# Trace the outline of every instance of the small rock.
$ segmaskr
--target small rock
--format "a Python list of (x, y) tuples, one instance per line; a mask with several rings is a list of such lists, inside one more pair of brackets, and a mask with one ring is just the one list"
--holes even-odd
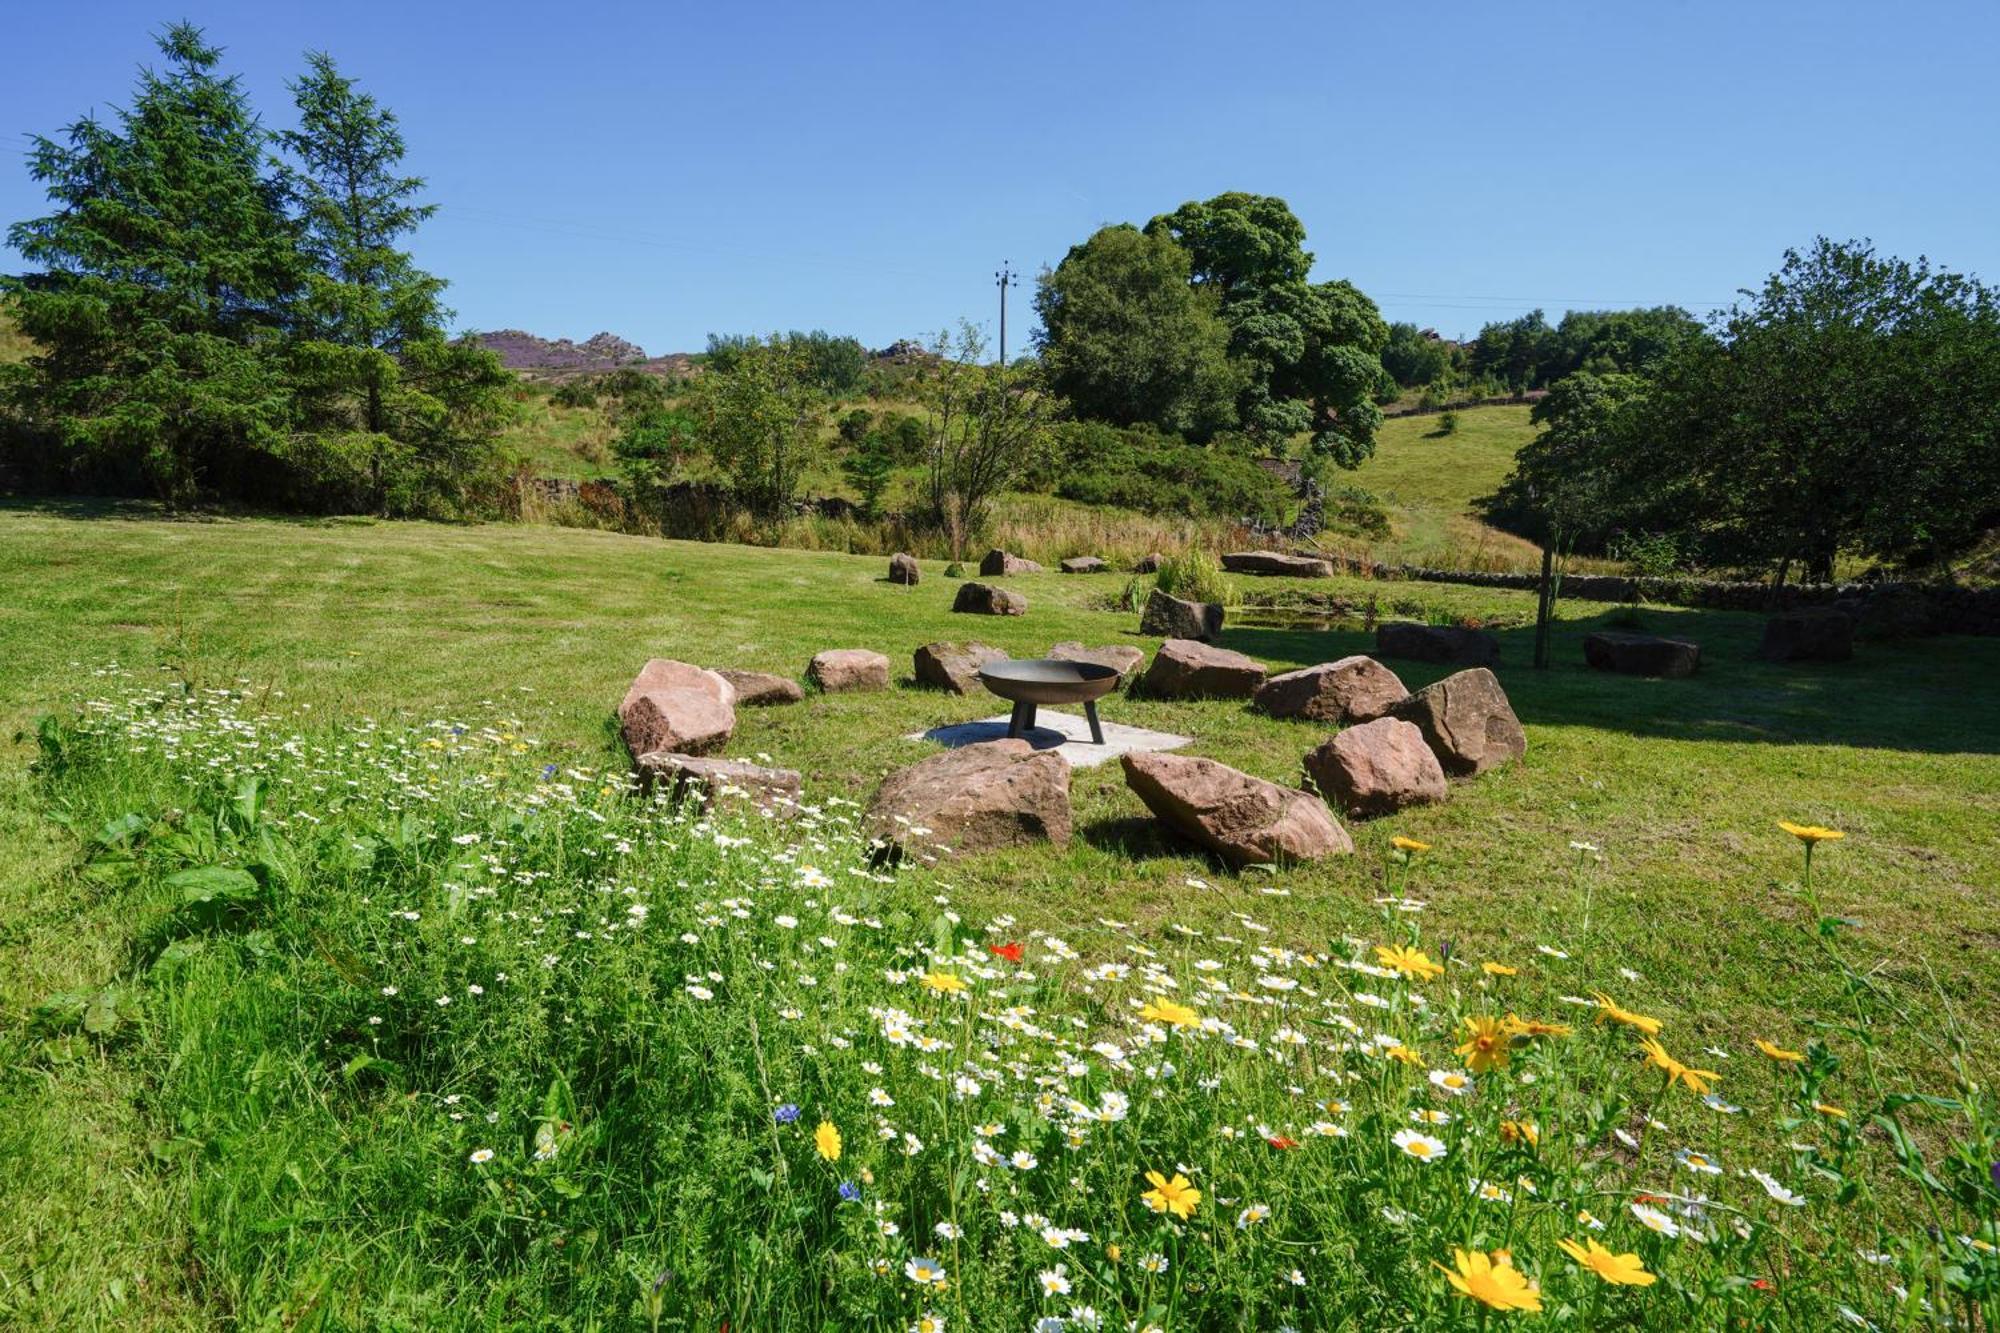
[(1328, 561), (1277, 551), (1230, 552), (1221, 556), (1221, 565), (1227, 571), (1256, 575), (1319, 578), (1332, 577), (1334, 570)]
[(1455, 776), (1471, 776), (1525, 755), (1526, 736), (1498, 680), (1489, 669), (1478, 667), (1456, 673), (1415, 692), (1391, 709), (1391, 716), (1415, 724), (1444, 769)]
[(1166, 558), (1162, 553), (1154, 552), (1143, 557), (1133, 566), (1133, 572), (1140, 574), (1151, 574), (1156, 573)]
[(641, 669), (618, 708), (622, 736), (633, 758), (660, 750), (699, 754), (720, 748), (733, 733), (735, 692), (729, 682), (716, 672), (671, 659), (651, 659)]
[(1098, 647), (1088, 647), (1078, 641), (1065, 641), (1052, 646), (1048, 653), (1049, 659), (1097, 664), (1111, 668), (1119, 673), (1119, 683), (1114, 688), (1121, 689), (1146, 662), (1145, 654), (1137, 648), (1124, 645), (1109, 645)]
[(893, 555), (890, 560), (888, 578), (891, 583), (915, 587), (920, 581), (920, 569), (916, 558), (909, 554), (900, 552)]
[(1164, 698), (1250, 698), (1266, 678), (1263, 665), (1242, 654), (1189, 639), (1168, 639), (1160, 646), (1144, 679), (1148, 695)]
[(1448, 791), (1445, 772), (1417, 726), (1396, 718), (1384, 717), (1344, 730), (1307, 754), (1303, 765), (1327, 803), (1358, 816), (1381, 816), (1410, 806), (1445, 801)]
[(1085, 574), (1105, 572), (1109, 567), (1105, 561), (1095, 556), (1068, 557), (1060, 561), (1060, 572), (1067, 574)]
[(1254, 706), (1276, 718), (1298, 718), (1344, 724), (1367, 722), (1383, 716), (1409, 693), (1394, 672), (1367, 656), (1356, 655), (1271, 677), (1255, 694)]
[(1588, 634), (1583, 642), (1586, 664), (1595, 669), (1622, 674), (1653, 677), (1684, 678), (1694, 674), (1699, 665), (1701, 646), (1691, 641), (1620, 631), (1601, 631)]
[(980, 643), (962, 643), (941, 641), (922, 646), (913, 653), (913, 672), (917, 681), (962, 695), (978, 694), (984, 688), (978, 678), (979, 667), (990, 661), (1007, 659), (1008, 654), (1003, 650)]
[(992, 577), (1043, 572), (1043, 566), (1033, 561), (1017, 556), (996, 548), (989, 551), (982, 559), (979, 570), (982, 577)]
[(1127, 784), (1155, 815), (1181, 834), (1218, 854), (1233, 867), (1314, 859), (1353, 852), (1350, 836), (1317, 797), (1248, 775), (1206, 758), (1135, 752), (1120, 756)]
[(871, 650), (857, 649), (824, 650), (813, 658), (806, 675), (826, 693), (885, 690), (890, 682), (890, 661), (885, 655)]
[(798, 771), (763, 766), (744, 761), (713, 757), (702, 758), (666, 752), (656, 752), (640, 756), (636, 765), (642, 780), (648, 787), (657, 782), (666, 786), (675, 801), (694, 798), (703, 809), (747, 805), (781, 818), (797, 814), (802, 782)]
[(1023, 615), (1027, 608), (1027, 599), (1019, 593), (989, 584), (974, 581), (962, 584), (957, 591), (952, 608), (957, 613), (996, 615)]
[(795, 680), (770, 673), (731, 669), (718, 669), (717, 674), (730, 683), (736, 692), (736, 705), (741, 706), (772, 706), (800, 702), (804, 697), (804, 690)]
[(1052, 751), (1036, 751), (1026, 739), (1004, 739), (951, 749), (887, 777), (863, 818), (868, 833), (913, 854), (939, 850), (966, 852), (1047, 841), (1062, 845), (1070, 840), (1072, 825), (1069, 794), (1070, 764)]
[(1851, 660), (1854, 620), (1844, 612), (1830, 608), (1808, 608), (1772, 615), (1766, 620), (1762, 639), (1756, 655), (1764, 660), (1776, 662), (1816, 661), (1835, 662)]
[(1200, 603), (1177, 598), (1157, 588), (1150, 590), (1142, 616), (1140, 632), (1147, 635), (1208, 641), (1219, 636), (1223, 629), (1224, 611), (1220, 604)]
[(1379, 655), (1437, 663), (1490, 667), (1498, 664), (1501, 655), (1498, 638), (1488, 631), (1451, 626), (1440, 626), (1407, 621), (1389, 621), (1378, 625), (1376, 650)]

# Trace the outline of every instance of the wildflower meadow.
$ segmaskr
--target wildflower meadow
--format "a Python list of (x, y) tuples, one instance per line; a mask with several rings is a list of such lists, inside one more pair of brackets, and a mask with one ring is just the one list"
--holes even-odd
[[(1452, 1328), (1564, 1322), (1581, 1328), (1986, 1328), (2000, 1313), (2000, 1139), (1991, 1090), (1967, 1067), (1948, 995), (1916, 1013), (1848, 956), (1842, 921), (1818, 911), (1814, 880), (1838, 871), (1840, 831), (1801, 824), (1769, 831), (1799, 844), (1800, 954), (1846, 978), (1843, 1008), (1701, 1045), (1652, 1012), (1670, 1000), (1621, 960), (1553, 938), (1508, 957), (1461, 956), (1421, 899), (1427, 846), (1397, 838), (1376, 928), (1364, 938), (1298, 939), (1243, 909), (1227, 929), (1082, 917), (1063, 932), (1024, 928), (955, 893), (949, 863), (892, 866), (857, 832), (854, 806), (827, 798), (778, 818), (710, 816), (607, 770), (569, 765), (501, 704), (412, 727), (321, 716), (240, 689), (167, 686), (108, 668), (85, 709), (41, 724), (36, 780), (48, 805), (89, 836), (88, 881), (131, 904), (137, 983), (47, 999), (36, 1018), (44, 1060), (91, 1048), (152, 1064), (156, 1162), (187, 1189), (194, 1279), (247, 1327), (986, 1330)], [(1920, 1031), (1946, 1081), (1923, 1088), (1879, 1054), (1873, 1034), (1890, 1023)]]

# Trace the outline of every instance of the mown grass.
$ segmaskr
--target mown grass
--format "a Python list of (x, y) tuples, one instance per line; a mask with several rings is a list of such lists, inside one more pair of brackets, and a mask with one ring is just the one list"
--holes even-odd
[[(1723, 1091), (1740, 1103), (1778, 1094), (1748, 1045), (1754, 1035), (1802, 1049), (1847, 1009), (1847, 986), (1806, 943), (1813, 914), (1797, 895), (1797, 849), (1774, 820), (1818, 821), (1849, 832), (1819, 859), (1820, 895), (1863, 967), (1913, 1020), (1870, 1024), (1894, 1086), (1946, 1092), (1952, 1073), (1935, 1043), (1954, 1013), (1975, 1071), (1995, 1068), (1999, 1013), (2000, 707), (1983, 685), (2000, 666), (2000, 642), (1959, 638), (1863, 647), (1852, 665), (1786, 669), (1751, 662), (1755, 617), (1647, 608), (1645, 623), (1703, 641), (1706, 665), (1693, 681), (1645, 683), (1584, 670), (1578, 640), (1607, 608), (1565, 604), (1550, 673), (1527, 671), (1527, 630), (1504, 630), (1506, 684), (1531, 738), (1525, 762), (1457, 788), (1447, 806), (1353, 829), (1360, 854), (1270, 878), (1227, 875), (1160, 835), (1110, 767), (1076, 772), (1076, 840), (954, 865), (941, 876), (957, 900), (1062, 935), (1114, 917), (1156, 948), (1174, 921), (1212, 932), (1251, 912), (1279, 945), (1325, 950), (1346, 934), (1380, 939), (1392, 833), (1431, 842), (1407, 890), (1428, 902), (1421, 926), (1460, 957), (1522, 961), (1519, 1001), (1544, 1008), (1595, 986), (1668, 1021), (1677, 1054), (1725, 1048)], [(977, 637), (1023, 655), (1063, 638), (1138, 643), (1133, 616), (1094, 609), (1122, 578), (1022, 578), (1030, 614), (998, 622), (955, 617), (936, 565), (914, 591), (887, 585), (874, 558), (650, 541), (595, 532), (357, 522), (163, 521), (143, 511), (0, 510), (0, 698), (7, 732), (104, 689), (91, 671), (114, 660), (143, 675), (249, 690), (253, 705), (417, 724), (481, 709), (522, 719), (541, 759), (593, 768), (619, 763), (609, 708), (647, 655), (798, 673), (820, 647), (873, 646), (901, 664), (926, 640)], [(61, 826), (24, 774), (33, 746), (21, 740), (0, 767), (0, 998), (12, 1057), (0, 1093), (0, 1310), (27, 1327), (195, 1327), (276, 1317), (293, 1295), (210, 1277), (216, 1231), (159, 1097), (175, 1051), (73, 1040), (47, 1050), (27, 1019), (48, 996), (131, 982), (144, 956), (137, 902), (73, 872), (96, 825)], [(992, 703), (900, 687), (876, 696), (812, 696), (798, 707), (744, 712), (732, 753), (769, 756), (805, 772), (809, 794), (865, 800), (882, 773), (924, 753), (903, 734), (996, 711)], [(1119, 698), (1106, 716), (1194, 735), (1192, 751), (1287, 782), (1320, 730), (1264, 718), (1235, 705)], [(1335, 580), (1296, 589), (1525, 625), (1533, 600), (1511, 593)], [(295, 1186), (268, 1141), (257, 1158), (272, 1178), (228, 1207), (279, 1275), (306, 1202), (274, 1203)], [(1365, 649), (1365, 634), (1244, 628), (1225, 641), (1280, 668)], [(348, 1254), (348, 1271), (393, 1254), (395, 1238), (378, 1234)], [(1397, 664), (1413, 687), (1443, 670)], [(221, 1086), (210, 1091), (216, 1116), (242, 1091)], [(1536, 944), (1561, 945), (1566, 964), (1532, 953)], [(1603, 849), (1580, 868), (1572, 840)], [(259, 1081), (253, 1055), (231, 1077)]]

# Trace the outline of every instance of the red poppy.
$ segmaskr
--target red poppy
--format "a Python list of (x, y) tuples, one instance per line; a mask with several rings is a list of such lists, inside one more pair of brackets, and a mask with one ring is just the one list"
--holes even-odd
[(1752, 1281), (1750, 1285), (1755, 1289), (1762, 1291), (1770, 1291), (1775, 1289), (1775, 1284), (1768, 1279), (1764, 1278), (1759, 1278)]
[(1266, 1140), (1269, 1145), (1275, 1149), (1284, 1150), (1294, 1149), (1300, 1146), (1298, 1141), (1281, 1135), (1267, 1136)]
[(1024, 955), (1024, 946), (1018, 942), (1010, 942), (1000, 946), (989, 946), (989, 951), (994, 955), (1010, 963), (1019, 963)]
[(1637, 1202), (1650, 1205), (1666, 1205), (1672, 1202), (1669, 1198), (1649, 1193), (1640, 1193), (1635, 1196)]

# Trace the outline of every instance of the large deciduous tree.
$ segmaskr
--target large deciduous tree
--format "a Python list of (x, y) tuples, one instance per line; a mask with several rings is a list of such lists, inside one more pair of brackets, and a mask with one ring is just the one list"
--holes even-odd
[(992, 500), (1024, 474), (1047, 442), (1046, 425), (1060, 405), (1043, 387), (1041, 367), (1032, 363), (1022, 369), (985, 364), (985, 342), (971, 325), (962, 323), (956, 337), (941, 331), (920, 366), (912, 387), (923, 408), (926, 474), (924, 499), (931, 519), (946, 531), (956, 560), (964, 560), (968, 541), (984, 527)]
[(805, 473), (820, 456), (822, 423), (828, 397), (805, 350), (792, 340), (748, 337), (734, 342), (725, 369), (710, 369), (695, 381), (687, 403), (701, 424), (703, 438), (714, 461), (731, 475), (738, 494), (760, 513), (776, 513), (793, 503)]
[(1220, 293), (1192, 285), (1189, 254), (1170, 238), (1122, 224), (1103, 228), (1070, 250), (1058, 266), (1041, 274), (1034, 303), (1041, 322), (1038, 345), (1050, 388), (1065, 397), (1079, 416), (1126, 426), (1149, 424), (1202, 442), (1234, 424), (1242, 377), (1229, 358), (1230, 329), (1219, 317)]
[(1346, 281), (1307, 282), (1314, 258), (1304, 250), (1305, 229), (1282, 199), (1233, 191), (1156, 216), (1145, 228), (1148, 235), (1169, 237), (1188, 253), (1194, 285), (1217, 293), (1220, 315), (1230, 330), (1230, 354), (1244, 376), (1237, 416), (1243, 429), (1271, 442), (1308, 432), (1314, 451), (1344, 467), (1355, 467), (1371, 455), (1381, 415), (1372, 398), (1383, 377), (1379, 354), (1387, 340), (1387, 328), (1373, 302)]

